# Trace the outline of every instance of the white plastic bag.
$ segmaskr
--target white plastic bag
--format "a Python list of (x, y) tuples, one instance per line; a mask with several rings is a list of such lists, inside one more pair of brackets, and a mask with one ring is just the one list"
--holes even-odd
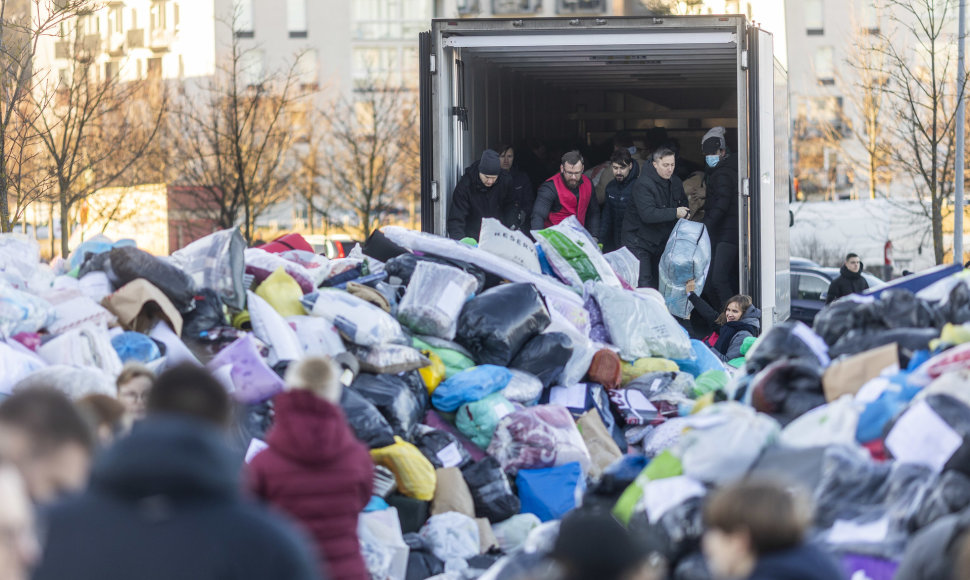
[(43, 296), (52, 306), (54, 313), (54, 320), (46, 326), (51, 334), (60, 334), (68, 330), (90, 324), (101, 326), (108, 326), (117, 323), (117, 317), (98, 303), (85, 295), (79, 290), (61, 290), (47, 292)]
[(270, 347), (269, 363), (272, 367), (281, 361), (293, 361), (301, 359), (304, 353), (304, 349), (295, 331), (269, 303), (252, 291), (247, 291), (247, 303), (254, 335)]
[(455, 560), (464, 560), (478, 555), (480, 547), (479, 528), (475, 520), (463, 514), (456, 512), (446, 512), (431, 517), (421, 528), (419, 535), (435, 556), (446, 563)]
[(571, 286), (581, 292), (584, 284), (587, 280), (601, 281), (607, 285), (619, 288), (622, 286), (613, 269), (603, 256), (585, 229), (574, 216), (570, 216), (558, 224), (542, 230), (535, 230), (531, 233), (543, 251), (548, 261), (557, 274)]
[(856, 434), (860, 413), (852, 395), (845, 395), (830, 403), (816, 408), (797, 418), (783, 429), (780, 436), (780, 443), (789, 447), (803, 448), (834, 445), (856, 445)]
[(15, 341), (8, 343), (0, 341), (0, 366), (3, 370), (0, 374), (0, 394), (10, 394), (14, 385), (20, 380), (34, 372), (46, 367), (47, 363), (33, 353)]
[(32, 285), (31, 281), (40, 265), (40, 248), (36, 240), (20, 233), (2, 233), (0, 237), (0, 279), (4, 280), (15, 288), (22, 290), (42, 290), (43, 288)]
[(632, 287), (636, 288), (638, 284), (640, 264), (639, 260), (635, 256), (629, 249), (624, 246), (615, 251), (603, 255), (619, 278), (626, 282)]
[(649, 296), (635, 292), (612, 287), (602, 283), (597, 283), (592, 286), (591, 292), (602, 312), (604, 323), (615, 346), (619, 348), (622, 359), (631, 361), (640, 358), (656, 356), (671, 359), (693, 359), (694, 355), (688, 335), (662, 304)]
[(36, 332), (54, 321), (56, 315), (50, 303), (43, 299), (29, 292), (16, 289), (0, 280), (0, 338), (10, 337), (22, 332)]
[(97, 367), (112, 377), (117, 377), (122, 369), (122, 363), (110, 340), (110, 336), (106, 329), (90, 325), (79, 328), (75, 328), (57, 336), (40, 346), (37, 351), (38, 355), (50, 364), (61, 364), (82, 367)]
[(302, 346), (305, 356), (335, 356), (347, 350), (336, 328), (333, 323), (323, 318), (303, 315), (286, 317), (286, 321), (293, 327)]
[(364, 346), (374, 346), (387, 343), (408, 344), (408, 340), (399, 323), (385, 311), (342, 290), (321, 290), (313, 306), (311, 314), (331, 321), (351, 342)]
[(435, 336), (449, 340), (454, 339), (457, 328), (458, 318), (465, 303), (477, 287), (477, 279), (457, 268), (427, 261), (419, 261), (410, 280), (404, 297), (398, 306), (397, 315), (400, 322), (419, 334)]
[(686, 283), (692, 279), (696, 282), (698, 296), (704, 288), (712, 256), (709, 234), (703, 223), (679, 219), (676, 224), (668, 240), (659, 264), (659, 290), (664, 297), (667, 307), (673, 315), (683, 319), (688, 319), (693, 308), (688, 298)]
[(165, 260), (182, 270), (192, 278), (198, 288), (210, 288), (216, 291), (226, 304), (238, 310), (244, 309), (245, 289), (243, 282), (243, 276), (245, 272), (244, 253), (246, 249), (245, 241), (237, 228), (233, 228), (216, 232), (195, 241), (173, 253)]
[(780, 424), (770, 416), (756, 412), (753, 408), (734, 402), (726, 402), (713, 405), (690, 417), (684, 422), (691, 428), (684, 434), (675, 447), (674, 454), (680, 457), (684, 474), (707, 483), (721, 484), (732, 481), (744, 475), (768, 445), (775, 443), (780, 432)]
[(533, 243), (522, 231), (514, 231), (503, 226), (499, 220), (492, 218), (484, 218), (482, 222), (482, 226), (479, 239), (479, 247), (483, 250), (517, 264), (532, 272), (540, 273), (541, 269), (537, 252)]
[(13, 385), (13, 392), (39, 387), (44, 388), (56, 388), (73, 400), (92, 394), (108, 395), (112, 397), (116, 396), (115, 377), (109, 375), (99, 369), (91, 367), (76, 367), (64, 365), (52, 365), (38, 370), (23, 378)]
[(371, 578), (385, 580), (405, 580), (410, 549), (404, 541), (396, 508), (391, 507), (383, 510), (361, 513), (358, 519), (358, 536), (362, 555)]
[(512, 378), (506, 386), (501, 392), (504, 397), (510, 401), (520, 403), (524, 405), (534, 405), (539, 399), (543, 390), (543, 384), (541, 380), (533, 374), (517, 369), (510, 368), (508, 369), (512, 374)]
[(515, 515), (504, 521), (492, 525), (493, 531), (498, 541), (501, 551), (508, 554), (513, 552), (522, 547), (532, 530), (538, 527), (542, 524), (541, 520), (535, 514), (529, 513), (523, 513)]

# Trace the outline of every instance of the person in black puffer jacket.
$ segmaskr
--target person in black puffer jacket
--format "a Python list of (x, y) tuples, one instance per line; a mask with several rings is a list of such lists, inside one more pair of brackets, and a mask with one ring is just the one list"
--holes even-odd
[(846, 257), (845, 261), (840, 270), (840, 276), (833, 280), (829, 287), (826, 300), (827, 304), (845, 296), (856, 293), (860, 293), (869, 288), (868, 283), (862, 275), (862, 272), (864, 267), (858, 255), (854, 253), (849, 253)]
[(602, 253), (614, 251), (623, 246), (620, 239), (623, 219), (634, 187), (640, 174), (640, 166), (626, 148), (613, 151), (610, 159), (611, 167), (614, 177), (605, 187), (605, 201), (601, 215), (599, 240), (603, 244)]
[(483, 218), (495, 218), (507, 225), (507, 220), (503, 219), (503, 206), (512, 194), (512, 177), (507, 171), (502, 171), (498, 153), (490, 149), (486, 149), (479, 162), (471, 165), (460, 180), (454, 190), (448, 212), (447, 223), (447, 235), (453, 239), (472, 238), (478, 241)]
[(728, 297), (737, 294), (739, 290), (739, 277), (738, 258), (739, 252), (738, 163), (736, 155), (730, 154), (727, 148), (723, 127), (715, 127), (705, 135), (702, 146), (707, 168), (705, 176), (706, 196), (703, 221), (708, 230), (711, 239), (712, 257), (709, 279), (716, 309), (723, 307)]

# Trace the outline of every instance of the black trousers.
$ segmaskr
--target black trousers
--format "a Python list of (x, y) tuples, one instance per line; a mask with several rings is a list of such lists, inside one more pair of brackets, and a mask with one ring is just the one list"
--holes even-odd
[(663, 251), (662, 247), (653, 250), (640, 247), (632, 247), (628, 246), (628, 248), (637, 258), (640, 262), (639, 276), (637, 286), (658, 289), (659, 285), (659, 264)]
[(719, 242), (714, 249), (711, 266), (709, 272), (707, 286), (710, 290), (711, 297), (717, 302), (710, 305), (718, 311), (722, 310), (728, 300), (739, 293), (738, 265), (739, 249), (737, 243)]

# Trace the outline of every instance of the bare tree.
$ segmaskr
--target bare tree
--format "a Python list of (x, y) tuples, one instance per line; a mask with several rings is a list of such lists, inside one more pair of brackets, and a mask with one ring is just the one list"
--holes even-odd
[(322, 143), (323, 162), (319, 164), (324, 193), (323, 204), (318, 203), (313, 206), (325, 215), (336, 210), (353, 213), (357, 223), (352, 227), (363, 240), (393, 213), (406, 207), (414, 196), (419, 194), (418, 170), (419, 158), (415, 92), (384, 79), (359, 82), (352, 97), (340, 97), (327, 114), (321, 126), (324, 132)]
[[(200, 87), (182, 91), (171, 124), (171, 137), (176, 140), (171, 169), (176, 183), (195, 188), (199, 196), (199, 207), (194, 209), (225, 228), (240, 225), (245, 239), (252, 241), (255, 221), (270, 207), (288, 198), (292, 192), (291, 180), (298, 164), (292, 151), (299, 134), (294, 128), (301, 125), (300, 119), (306, 115), (311, 88), (305, 86), (299, 73), (299, 54), (286, 69), (263, 73), (259, 49), (243, 47), (233, 33), (227, 58), (211, 81)], [(223, 24), (235, 31), (239, 12)]]
[(885, 0), (886, 12), (895, 28), (880, 34), (882, 41), (877, 51), (884, 59), (884, 72), (888, 80), (885, 87), (895, 119), (894, 130), (897, 143), (892, 152), (892, 160), (901, 172), (911, 177), (924, 213), (932, 222), (934, 254), (937, 263), (942, 263), (945, 255), (943, 228), (944, 219), (953, 212), (949, 202), (954, 186), (955, 126), (957, 100), (963, 97), (965, 86), (955, 86), (956, 57), (950, 32), (954, 28), (955, 0)]
[(101, 188), (117, 184), (130, 176), (130, 171), (147, 150), (158, 132), (167, 109), (167, 100), (163, 88), (144, 81), (123, 82), (116, 76), (101, 77), (101, 71), (95, 56), (99, 47), (84, 31), (84, 19), (94, 12), (89, 8), (66, 22), (64, 38), (68, 67), (61, 71), (57, 79), (48, 79), (42, 88), (34, 93), (34, 105), (45, 110), (33, 122), (32, 126), (43, 146), (49, 170), (56, 183), (56, 197), (61, 228), (61, 253), (67, 256), (74, 209), (83, 201)]
[(43, 38), (51, 35), (65, 20), (92, 8), (89, 0), (6, 0), (0, 2), (0, 231), (9, 232), (13, 224), (21, 218), (26, 207), (35, 201), (44, 199), (51, 189), (53, 181), (42, 161), (39, 137), (32, 129), (34, 123), (47, 107), (48, 102), (32, 100), (32, 95), (49, 75), (49, 71), (34, 69), (33, 63), (39, 44)]

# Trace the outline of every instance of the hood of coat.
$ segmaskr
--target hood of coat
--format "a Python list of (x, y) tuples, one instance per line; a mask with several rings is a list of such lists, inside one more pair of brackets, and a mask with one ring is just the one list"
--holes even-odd
[(198, 420), (171, 415), (150, 417), (136, 424), (130, 435), (119, 440), (97, 460), (92, 470), (91, 488), (128, 501), (135, 501), (154, 496), (162, 496), (174, 499), (234, 497), (238, 494), (240, 476), (238, 462), (231, 454), (223, 432)]
[(758, 307), (751, 305), (742, 316), (738, 322), (742, 324), (748, 325), (760, 330), (761, 327), (760, 320), (762, 313)]
[[(623, 182), (618, 182), (614, 179), (615, 185), (621, 189), (626, 189), (630, 187), (634, 184), (641, 174), (640, 163), (634, 158), (630, 172)], [(652, 163), (649, 163), (650, 167), (653, 168)]]
[(864, 264), (860, 262), (860, 267), (858, 272), (854, 272), (850, 270), (843, 264), (840, 269), (840, 276), (852, 280), (857, 280), (862, 278), (862, 273), (864, 269)]
[(278, 394), (274, 399), (275, 420), (274, 425), (268, 435), (267, 442), (273, 450), (297, 462), (305, 464), (324, 464), (332, 461), (358, 443), (347, 423), (347, 419), (340, 407), (322, 399), (310, 391), (298, 388)]

